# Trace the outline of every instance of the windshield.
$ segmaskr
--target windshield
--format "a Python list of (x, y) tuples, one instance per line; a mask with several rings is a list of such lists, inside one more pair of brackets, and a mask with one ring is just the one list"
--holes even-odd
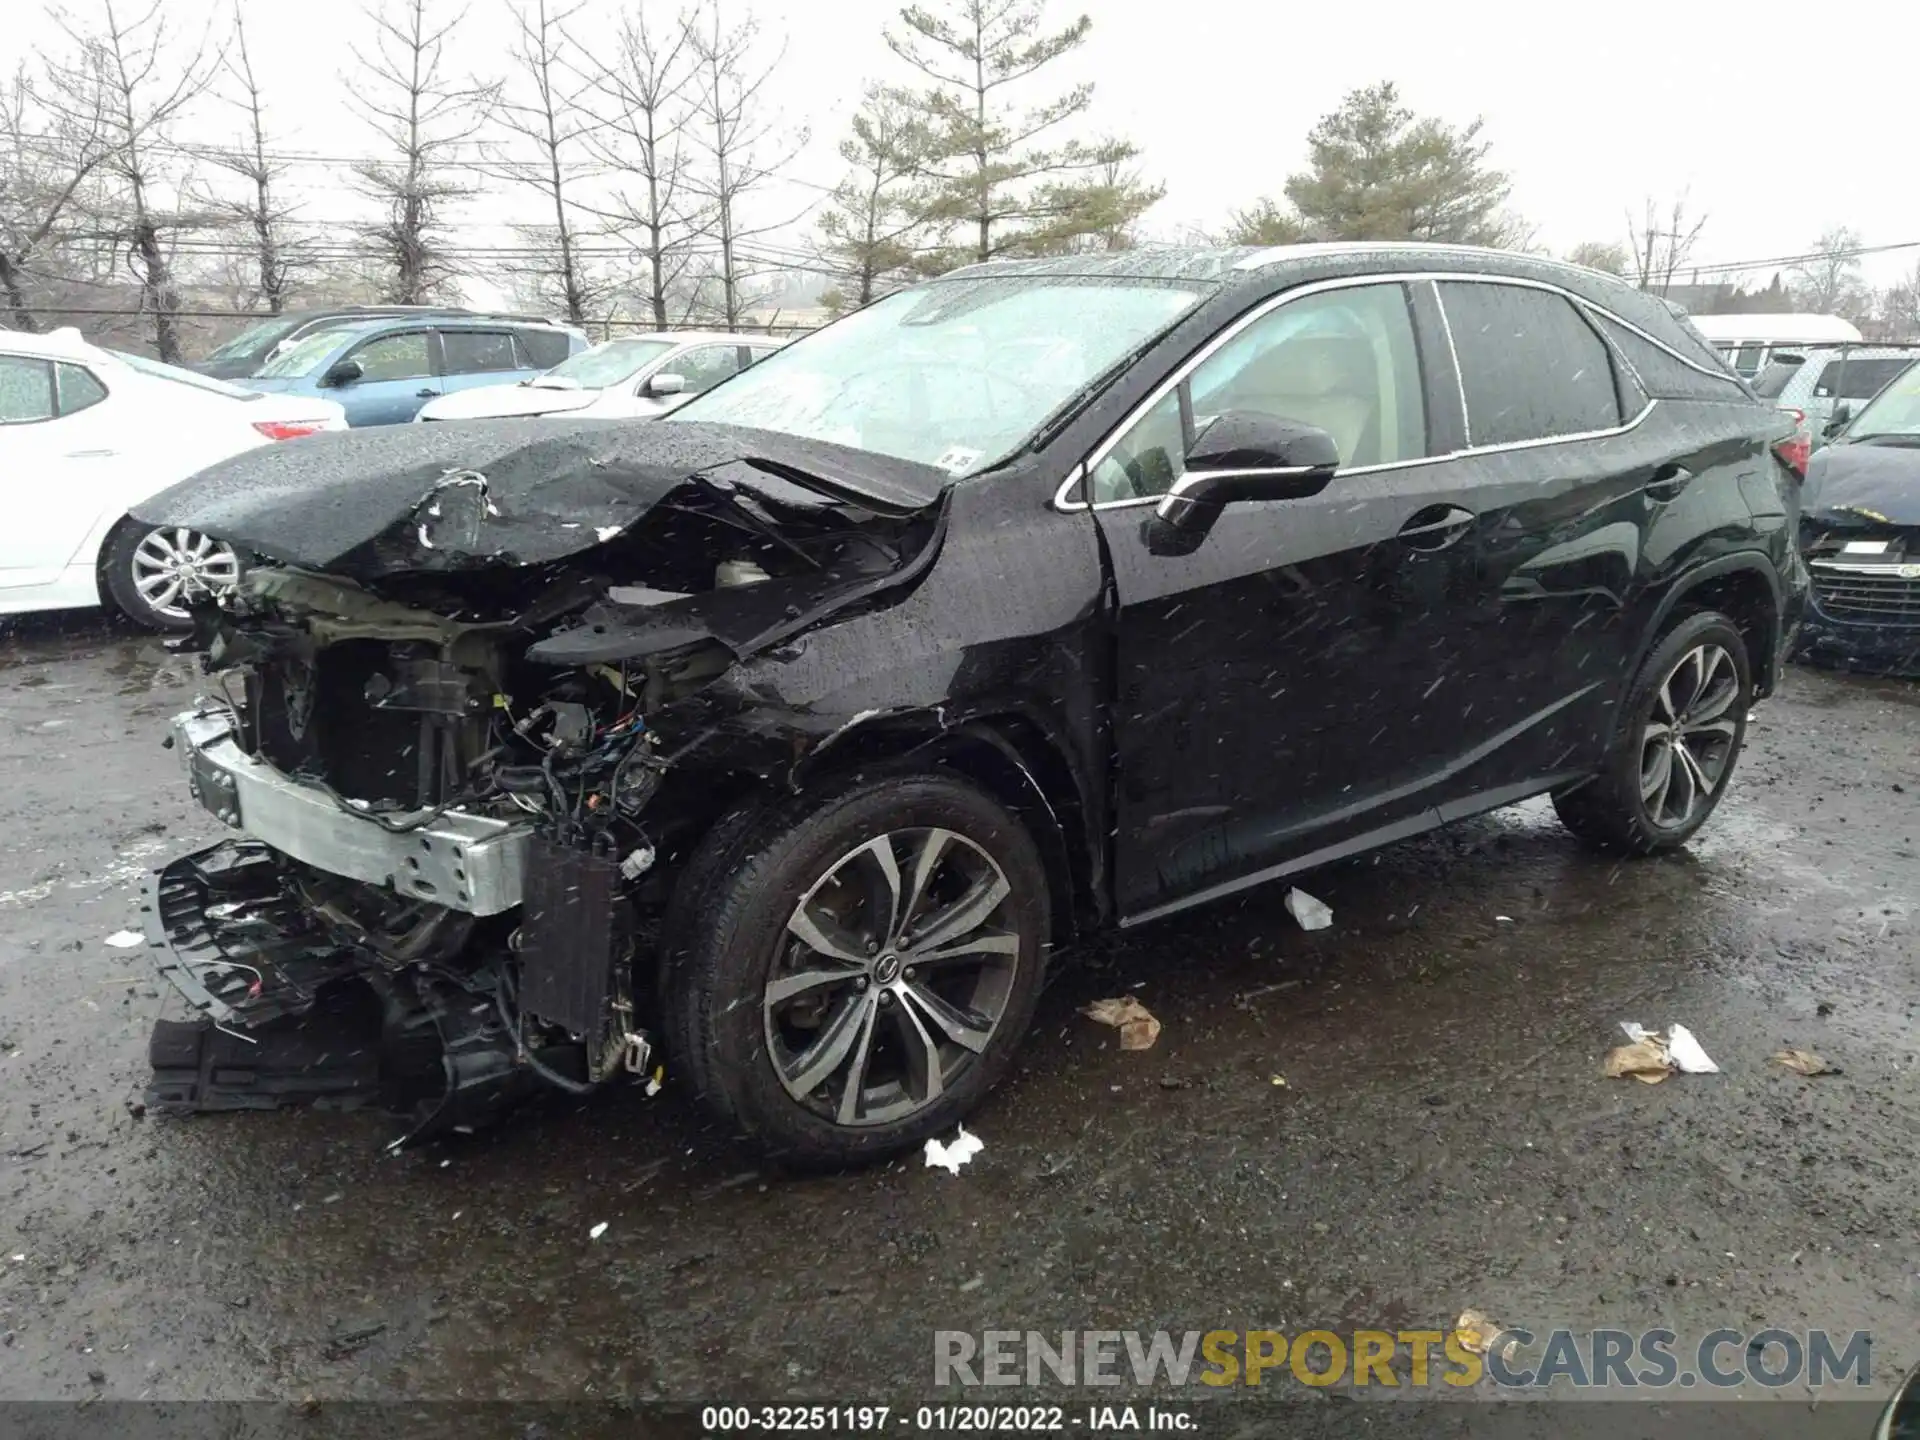
[(1845, 429), (1845, 439), (1861, 440), (1884, 435), (1920, 435), (1920, 365), (1909, 362), (1907, 369), (1866, 405)]
[(342, 329), (326, 328), (314, 331), (300, 338), (272, 357), (256, 371), (256, 376), (264, 378), (304, 377), (323, 361), (342, 341)]
[(1206, 292), (1204, 287), (1145, 279), (1089, 279), (1041, 274), (942, 281), (895, 294), (781, 350), (664, 418), (754, 426), (938, 466), (956, 475), (976, 472), (1013, 451), (1084, 387), (1192, 308)]
[(268, 346), (274, 340), (295, 328), (301, 322), (295, 318), (277, 316), (250, 326), (209, 354), (208, 359), (214, 361), (240, 359)]
[(107, 353), (137, 372), (147, 376), (242, 401), (254, 401), (263, 398), (259, 392), (247, 390), (213, 378), (129, 353), (110, 350)]
[(622, 383), (647, 365), (672, 351), (678, 342), (669, 340), (632, 339), (609, 342), (569, 358), (537, 378), (570, 381), (584, 389), (601, 389)]

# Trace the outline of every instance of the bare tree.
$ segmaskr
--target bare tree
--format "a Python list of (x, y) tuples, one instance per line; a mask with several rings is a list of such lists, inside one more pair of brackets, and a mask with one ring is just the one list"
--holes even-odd
[(1688, 214), (1685, 191), (1671, 201), (1664, 218), (1654, 198), (1646, 198), (1641, 221), (1637, 226), (1630, 212), (1627, 218), (1632, 272), (1641, 290), (1656, 290), (1664, 296), (1691, 255), (1706, 222), (1706, 215), (1695, 218)]
[[(278, 199), (275, 192), (287, 166), (270, 159), (262, 91), (251, 61), (242, 11), (236, 8), (233, 40), (224, 70), (236, 93), (229, 97), (246, 116), (247, 132), (241, 147), (208, 152), (210, 161), (241, 178), (249, 189), (241, 199), (214, 199), (211, 206), (230, 215), (246, 232), (253, 279), (248, 289), (236, 294), (243, 309), (263, 301), (271, 314), (282, 314), (294, 274), (312, 263), (290, 231), (293, 210)], [(226, 282), (230, 287), (238, 277), (235, 267), (227, 266)]]
[(1629, 259), (1626, 249), (1616, 241), (1585, 241), (1577, 244), (1568, 251), (1566, 258), (1569, 263), (1600, 271), (1607, 274), (1624, 277), (1628, 271)]
[(1866, 284), (1859, 255), (1864, 245), (1858, 232), (1846, 227), (1834, 227), (1821, 234), (1809, 259), (1789, 270), (1789, 288), (1796, 306), (1812, 313), (1840, 315), (1854, 320), (1867, 316), (1872, 309), (1873, 293)]
[(352, 88), (363, 114), (396, 158), (364, 162), (354, 167), (366, 194), (385, 208), (383, 220), (362, 230), (385, 271), (384, 294), (390, 303), (425, 304), (449, 292), (453, 273), (446, 251), (446, 209), (471, 195), (472, 186), (456, 178), (448, 164), (456, 147), (480, 132), (495, 101), (498, 85), (470, 76), (455, 78), (446, 72), (446, 41), (466, 11), (445, 12), (435, 0), (384, 0), (384, 7), (368, 11), (376, 33), (372, 53), (353, 52), (359, 68)]
[(176, 315), (181, 306), (171, 260), (171, 240), (183, 230), (208, 227), (210, 218), (185, 207), (186, 181), (167, 170), (167, 157), (179, 153), (170, 138), (173, 124), (207, 89), (224, 61), (224, 52), (211, 48), (205, 35), (191, 48), (175, 43), (158, 0), (136, 18), (128, 18), (124, 0), (99, 0), (99, 29), (89, 29), (69, 14), (59, 15), (60, 23), (82, 52), (81, 69), (65, 88), (84, 94), (92, 82), (104, 86), (107, 147), (100, 169), (117, 185), (112, 226), (140, 288), (141, 306), (153, 316), (155, 350), (162, 361), (177, 361), (180, 351)]
[(730, 329), (737, 325), (745, 309), (743, 286), (756, 267), (743, 245), (792, 223), (792, 217), (774, 224), (748, 225), (742, 203), (800, 152), (808, 137), (804, 127), (789, 133), (775, 145), (776, 118), (767, 112), (762, 92), (780, 57), (761, 65), (755, 56), (759, 28), (751, 18), (729, 28), (722, 19), (722, 0), (712, 0), (708, 9), (689, 29), (689, 42), (697, 63), (695, 115), (704, 164), (689, 169), (688, 184), (708, 205), (708, 234), (718, 247), (714, 275), (722, 297), (716, 311)]
[(582, 323), (607, 286), (589, 273), (590, 265), (580, 248), (582, 225), (568, 187), (586, 176), (584, 145), (598, 125), (582, 103), (594, 87), (565, 25), (585, 6), (582, 0), (564, 8), (547, 0), (522, 0), (512, 7), (516, 30), (511, 52), (514, 76), (503, 88), (494, 116), (516, 142), (502, 150), (496, 146), (489, 174), (536, 189), (553, 212), (553, 225), (518, 227), (540, 257), (529, 270), (535, 295), (556, 298), (571, 322)]
[(691, 261), (690, 241), (701, 226), (686, 185), (685, 133), (689, 115), (689, 96), (697, 64), (687, 17), (677, 20), (663, 37), (649, 27), (645, 4), (638, 0), (622, 19), (615, 58), (596, 75), (594, 105), (602, 118), (589, 137), (602, 164), (622, 177), (632, 177), (636, 188), (617, 182), (612, 205), (603, 218), (637, 236), (637, 248), (644, 271), (643, 302), (657, 327), (669, 324), (669, 296), (678, 289)]
[(1885, 338), (1900, 340), (1920, 340), (1920, 263), (1916, 263), (1914, 270), (1888, 288), (1878, 299), (1877, 317), (1885, 333)]
[(83, 219), (87, 190), (107, 156), (107, 94), (96, 68), (86, 64), (69, 68), (43, 64), (36, 76), (23, 61), (11, 81), (0, 79), (0, 286), (14, 327), (31, 331), (38, 327), (29, 296), (30, 280), (53, 265), (77, 222)]
[(838, 152), (850, 169), (831, 195), (818, 225), (826, 242), (823, 259), (839, 278), (824, 301), (834, 311), (857, 309), (909, 277), (927, 229), (913, 202), (912, 187), (925, 162), (930, 136), (900, 92), (871, 86)]

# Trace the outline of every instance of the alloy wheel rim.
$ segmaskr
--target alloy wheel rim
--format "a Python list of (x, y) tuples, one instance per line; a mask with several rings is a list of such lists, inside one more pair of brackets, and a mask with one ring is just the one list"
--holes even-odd
[(200, 594), (217, 594), (231, 588), (238, 582), (240, 567), (237, 553), (229, 546), (199, 532), (183, 528), (151, 530), (132, 552), (131, 575), (136, 591), (157, 614), (174, 621), (187, 619), (186, 601)]
[(887, 832), (844, 854), (804, 893), (790, 915), (762, 999), (766, 1045), (780, 1083), (795, 1101), (838, 1126), (860, 1128), (896, 1123), (936, 1103), (976, 1062), (995, 1036), (1010, 1003), (1023, 945), (1012, 911), (1012, 887), (998, 863), (977, 844), (951, 830), (926, 828)]
[(1654, 691), (1652, 710), (1643, 730), (1640, 758), (1641, 796), (1650, 822), (1663, 829), (1678, 829), (1690, 823), (1713, 799), (1727, 775), (1739, 729), (1739, 716), (1733, 709), (1740, 696), (1740, 676), (1727, 649), (1711, 642), (1696, 646), (1681, 657)]

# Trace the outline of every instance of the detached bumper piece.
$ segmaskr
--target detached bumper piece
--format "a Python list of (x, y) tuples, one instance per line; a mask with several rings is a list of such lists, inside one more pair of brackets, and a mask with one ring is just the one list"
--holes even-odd
[[(501, 1003), (507, 951), (462, 957), (472, 968), (394, 964), (369, 949), (330, 934), (298, 896), (282, 857), (255, 841), (227, 841), (174, 862), (149, 877), (144, 898), (146, 933), (160, 972), (196, 1013), (193, 1019), (157, 1021), (150, 1043), (149, 1108), (158, 1112), (197, 1113), (309, 1105), (349, 1109), (377, 1102), (409, 1121), (396, 1146), (446, 1131), (478, 1129), (547, 1084), (524, 1058)], [(569, 1079), (585, 1076), (580, 1046), (545, 1046), (534, 1056), (541, 1068)]]

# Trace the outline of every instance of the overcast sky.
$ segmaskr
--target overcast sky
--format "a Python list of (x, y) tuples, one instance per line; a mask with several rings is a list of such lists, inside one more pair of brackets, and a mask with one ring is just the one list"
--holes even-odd
[[(1882, 10), (1881, 44), (1850, 40), (1827, 99), (1807, 52), (1810, 18), (1804, 2), (1679, 0), (1658, 10), (1552, 9), (1504, 0), (1384, 0), (1262, 5), (1246, 0), (1052, 0), (1048, 16), (1060, 23), (1085, 10), (1094, 20), (1090, 41), (1032, 91), (1038, 97), (1074, 77), (1096, 82), (1091, 128), (1126, 134), (1143, 149), (1142, 170), (1167, 188), (1145, 226), (1157, 238), (1220, 225), (1231, 208), (1274, 193), (1303, 161), (1305, 132), (1351, 88), (1391, 78), (1411, 107), (1461, 124), (1481, 116), (1494, 161), (1513, 177), (1512, 207), (1537, 227), (1537, 242), (1559, 254), (1582, 239), (1624, 240), (1626, 211), (1685, 190), (1707, 222), (1694, 259), (1718, 262), (1800, 253), (1828, 225), (1851, 225), (1872, 245), (1920, 240), (1920, 191), (1894, 162), (1907, 132), (1918, 18), (1895, 21), (1906, 42), (1885, 32), (1901, 6)], [(837, 176), (836, 146), (864, 82), (909, 78), (880, 39), (900, 0), (757, 0), (768, 55), (787, 45), (771, 96), (788, 128), (810, 126), (813, 140), (761, 206), (768, 217), (801, 211)], [(241, 0), (281, 147), (329, 155), (365, 152), (372, 137), (351, 109), (352, 43), (368, 43), (366, 20), (352, 0)], [(506, 0), (472, 0), (458, 36), (461, 63), (498, 74), (511, 33)], [(357, 213), (334, 168), (304, 165), (299, 171), (305, 221), (350, 220)], [(51, 28), (33, 0), (12, 0), (0, 43), (5, 68)], [(572, 29), (604, 54), (618, 0), (589, 0)], [(162, 0), (175, 28), (190, 31), (232, 0)], [(1870, 260), (1868, 278), (1884, 284), (1920, 262), (1920, 247)], [(228, 113), (208, 102), (186, 127), (195, 140), (221, 140)], [(491, 201), (469, 217), (484, 230), (526, 204)], [(749, 0), (726, 0), (729, 15), (746, 13)], [(646, 0), (666, 19), (674, 0)], [(100, 0), (67, 0), (79, 16)]]

